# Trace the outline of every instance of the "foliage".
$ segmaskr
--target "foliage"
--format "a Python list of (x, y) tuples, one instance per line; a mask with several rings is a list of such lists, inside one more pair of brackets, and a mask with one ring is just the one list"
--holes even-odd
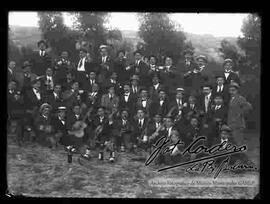
[(185, 36), (183, 32), (180, 31), (176, 31), (176, 27), (174, 23), (170, 20), (167, 14), (163, 13), (144, 13), (138, 14), (139, 22), (140, 22), (139, 33), (140, 38), (144, 41), (145, 45), (145, 54), (147, 55), (154, 54), (158, 56), (170, 55), (174, 60), (178, 60), (184, 47)]
[(241, 30), (243, 34), (243, 37), (239, 37), (237, 41), (238, 45), (245, 51), (246, 57), (246, 69), (242, 71), (250, 72), (258, 74), (260, 73), (260, 66), (261, 46), (261, 17), (256, 14), (250, 14), (244, 21)]

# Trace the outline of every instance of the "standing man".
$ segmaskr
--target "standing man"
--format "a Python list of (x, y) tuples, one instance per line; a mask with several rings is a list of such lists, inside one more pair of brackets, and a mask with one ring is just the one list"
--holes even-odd
[(111, 75), (114, 70), (113, 65), (113, 63), (111, 59), (108, 54), (107, 46), (105, 45), (101, 45), (100, 48), (100, 58), (98, 59), (98, 63), (99, 67), (96, 73), (97, 73), (98, 77), (98, 82), (101, 83), (105, 80), (107, 80)]
[(245, 119), (244, 117), (247, 112), (252, 109), (252, 105), (248, 102), (247, 102), (245, 98), (239, 94), (238, 89), (239, 91), (239, 85), (234, 82), (230, 84), (229, 91), (231, 97), (228, 108), (228, 119), (227, 123), (228, 125), (232, 130), (233, 139), (234, 139), (237, 145), (242, 145), (244, 141), (244, 137), (243, 132), (246, 126), (245, 123)]
[(127, 61), (125, 55), (125, 51), (123, 50), (119, 50), (117, 54), (117, 57), (115, 61), (114, 62), (114, 70), (117, 74), (119, 77), (119, 82), (122, 84), (129, 80), (130, 76), (130, 72), (126, 70), (127, 65)]
[(35, 53), (32, 59), (33, 63), (33, 67), (32, 72), (39, 76), (43, 75), (48, 67), (51, 67), (52, 63), (51, 58), (47, 52), (46, 51), (46, 50), (48, 47), (47, 43), (43, 40), (41, 40), (37, 43), (39, 50), (39, 51)]
[(224, 71), (223, 75), (225, 80), (225, 85), (229, 85), (231, 82), (232, 81), (238, 84), (240, 84), (240, 79), (237, 73), (233, 71), (233, 61), (230, 59), (225, 59), (224, 61), (223, 68), (224, 66)]
[(56, 63), (55, 68), (54, 66), (55, 77), (57, 81), (60, 81), (64, 79), (68, 72), (70, 72), (72, 68), (72, 64), (69, 58), (69, 54), (68, 51), (62, 51), (60, 57)]

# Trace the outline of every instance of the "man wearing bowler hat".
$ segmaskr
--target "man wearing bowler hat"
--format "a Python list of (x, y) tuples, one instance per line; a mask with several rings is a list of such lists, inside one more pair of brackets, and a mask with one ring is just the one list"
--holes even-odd
[(225, 80), (224, 84), (227, 85), (228, 85), (232, 82), (231, 81), (235, 82), (240, 85), (240, 79), (237, 73), (233, 71), (233, 64), (234, 64), (232, 59), (225, 59), (223, 65), (224, 69), (223, 76)]
[(40, 51), (35, 52), (32, 58), (33, 67), (31, 71), (39, 76), (43, 75), (48, 67), (51, 67), (52, 63), (51, 58), (47, 52), (46, 50), (48, 47), (47, 42), (46, 44), (45, 40), (41, 40), (37, 43), (39, 50)]

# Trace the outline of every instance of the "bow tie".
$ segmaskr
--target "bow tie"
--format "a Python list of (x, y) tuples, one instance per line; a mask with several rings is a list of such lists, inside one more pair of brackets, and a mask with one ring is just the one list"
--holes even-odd
[(142, 103), (144, 101), (148, 101), (146, 99), (142, 99)]
[(232, 71), (226, 71), (225, 69), (225, 73), (230, 73)]
[(123, 95), (128, 96), (129, 96), (129, 93), (126, 93)]

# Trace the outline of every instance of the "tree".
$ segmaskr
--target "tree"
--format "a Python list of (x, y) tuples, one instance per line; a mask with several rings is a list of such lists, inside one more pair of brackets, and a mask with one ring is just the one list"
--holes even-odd
[(74, 27), (80, 31), (81, 35), (81, 41), (83, 41), (87, 42), (89, 46), (89, 50), (94, 58), (97, 58), (99, 51), (99, 46), (102, 44), (106, 44), (107, 35), (107, 31), (104, 25), (107, 19), (107, 13), (105, 12), (79, 12), (75, 14), (75, 19), (76, 19)]
[(57, 56), (61, 53), (60, 52), (64, 50), (68, 50), (74, 58), (76, 50), (75, 49), (76, 38), (78, 34), (77, 32), (73, 31), (64, 25), (64, 22), (63, 17), (61, 12), (38, 12), (39, 22), (38, 20), (39, 28), (42, 33), (42, 38), (45, 39), (50, 46), (52, 50), (52, 54)]
[(145, 45), (145, 51), (147, 55), (154, 54), (158, 56), (171, 55), (174, 60), (178, 60), (180, 58), (184, 45), (185, 37), (184, 33), (180, 31), (176, 31), (176, 27), (174, 23), (170, 20), (167, 14), (163, 13), (145, 13), (141, 14), (138, 14), (139, 22), (140, 22), (139, 33), (140, 38), (144, 41)]
[(256, 14), (250, 14), (243, 22), (242, 28), (241, 30), (243, 34), (243, 37), (239, 37), (237, 41), (238, 44), (240, 48), (241, 48), (245, 51), (246, 57), (246, 70), (244, 70), (248, 72), (251, 71), (256, 73), (260, 73), (260, 67), (261, 47), (261, 21), (260, 17)]
[(238, 69), (241, 64), (244, 57), (245, 56), (241, 53), (239, 51), (237, 47), (227, 40), (225, 39), (224, 38), (221, 42), (221, 47), (219, 49), (219, 53), (220, 51), (223, 59), (229, 58), (232, 59), (235, 64), (235, 68)]

